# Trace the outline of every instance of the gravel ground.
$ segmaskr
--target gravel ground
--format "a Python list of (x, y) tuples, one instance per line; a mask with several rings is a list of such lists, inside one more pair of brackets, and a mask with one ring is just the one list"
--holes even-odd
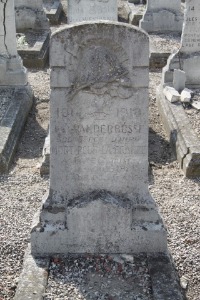
[(79, 299), (84, 300), (88, 299), (99, 300), (152, 300), (151, 282), (147, 265), (147, 259), (145, 255), (132, 256), (128, 255), (121, 256), (115, 255), (114, 256), (102, 255), (95, 256), (86, 254), (85, 256), (68, 256), (63, 259), (53, 258), (50, 267), (48, 284), (44, 298), (44, 300), (63, 299)]
[(180, 45), (181, 38), (181, 34), (175, 33), (171, 33), (167, 34), (150, 34), (150, 41), (152, 50), (155, 49), (159, 52), (168, 52), (170, 53), (175, 52), (179, 49)]
[[(0, 175), (0, 218), (1, 222), (0, 235), (0, 272), (1, 276), (0, 289), (0, 300), (13, 299), (18, 279), (22, 266), (24, 252), (30, 237), (30, 228), (33, 216), (39, 207), (42, 196), (48, 188), (48, 178), (41, 178), (39, 172), (39, 164), (41, 160), (42, 149), (48, 125), (49, 117), (49, 69), (40, 71), (30, 69), (29, 78), (35, 94), (35, 101), (20, 141), (14, 162), (8, 175)], [(150, 189), (162, 214), (168, 229), (168, 245), (178, 271), (180, 278), (184, 278), (188, 286), (186, 292), (188, 300), (200, 300), (200, 241), (199, 222), (200, 178), (193, 180), (185, 178), (176, 161), (173, 160), (173, 156), (160, 119), (155, 99), (155, 90), (161, 79), (161, 73), (151, 73), (150, 98), (150, 125), (149, 152), (150, 170), (149, 175)], [(46, 292), (45, 300), (54, 299), (70, 299), (63, 295), (63, 288), (70, 288), (70, 279), (68, 282), (69, 269), (77, 266), (71, 263), (71, 258), (69, 257), (62, 261), (53, 259), (51, 264), (49, 285)], [(71, 299), (77, 299), (76, 295), (77, 291), (73, 291), (73, 285)], [(106, 281), (103, 275), (101, 283), (105, 286)], [(142, 286), (148, 286), (148, 275), (147, 280)], [(86, 270), (84, 276), (91, 276)], [(91, 290), (96, 291), (93, 284)]]

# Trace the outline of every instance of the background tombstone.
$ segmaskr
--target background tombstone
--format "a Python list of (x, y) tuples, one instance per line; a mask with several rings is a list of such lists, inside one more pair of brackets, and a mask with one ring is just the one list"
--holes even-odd
[(200, 2), (197, 0), (187, 0), (186, 3), (185, 16), (184, 20), (182, 36), (181, 41), (181, 46), (178, 52), (174, 54), (172, 54), (169, 58), (166, 66), (163, 70), (163, 84), (171, 84), (173, 81), (173, 73), (174, 69), (179, 69), (183, 70), (186, 74), (186, 87), (200, 87), (200, 67), (199, 69), (200, 62)]
[(140, 27), (149, 33), (158, 32), (164, 33), (165, 32), (181, 32), (182, 28), (183, 20), (183, 16), (181, 12), (181, 0), (165, 1), (167, 0), (148, 0), (147, 2), (147, 6), (146, 11), (143, 17), (140, 21)]
[(33, 1), (31, 0), (15, 0), (15, 10), (16, 24), (16, 28), (18, 40), (18, 52), (22, 58), (25, 66), (28, 67), (44, 67), (45, 64), (48, 57), (48, 49), (49, 45), (50, 29), (49, 22), (44, 11), (43, 4), (42, 0)]
[(14, 0), (9, 0), (4, 3), (0, 1), (0, 172), (7, 171), (17, 143), (19, 136), (27, 115), (32, 103), (32, 93), (27, 83), (27, 74), (26, 69), (22, 66), (22, 61), (17, 52), (15, 23), (14, 6)]
[(68, 0), (68, 10), (67, 17), (68, 23), (74, 23), (83, 21), (100, 20), (108, 20), (117, 21), (117, 0), (109, 0), (105, 1), (97, 0), (92, 1), (88, 0)]
[(148, 189), (148, 69), (149, 44), (148, 36), (140, 30), (132, 26), (113, 22), (82, 23), (68, 26), (52, 35), (50, 48), (51, 80), (51, 109), (50, 126), (51, 162), (49, 195), (43, 204), (40, 216), (34, 220), (31, 237), (32, 254), (71, 253), (95, 252), (106, 253), (124, 253), (162, 251), (166, 251), (166, 233)]

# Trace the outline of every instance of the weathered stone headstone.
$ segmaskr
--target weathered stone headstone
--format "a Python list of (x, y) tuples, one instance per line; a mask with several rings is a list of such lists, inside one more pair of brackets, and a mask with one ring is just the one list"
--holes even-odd
[(45, 64), (48, 57), (48, 50), (50, 33), (50, 29), (49, 22), (44, 11), (43, 4), (42, 0), (33, 1), (31, 0), (15, 0), (15, 6), (16, 28), (18, 40), (18, 52), (23, 59), (24, 65), (27, 67), (44, 67)]
[(167, 0), (148, 0), (147, 2), (147, 6), (146, 11), (143, 17), (140, 21), (140, 27), (150, 33), (157, 32), (181, 32), (182, 28), (183, 20), (183, 15), (181, 11), (181, 0), (165, 1)]
[(32, 93), (27, 83), (27, 74), (26, 69), (22, 66), (22, 61), (17, 52), (14, 6), (14, 0), (8, 0), (4, 2), (0, 1), (0, 172), (7, 171), (15, 149), (19, 136), (27, 115), (32, 103)]
[(182, 35), (181, 41), (181, 45), (180, 49), (177, 53), (173, 54), (169, 57), (167, 65), (163, 71), (163, 83), (169, 83), (173, 82), (173, 77), (174, 69), (179, 69), (183, 70), (186, 74), (186, 86), (191, 87), (200, 87), (200, 67), (199, 69), (200, 61), (200, 2), (197, 0), (187, 0), (186, 3), (185, 16)]
[(51, 80), (51, 92), (50, 143), (51, 149), (50, 168), (50, 185), (49, 194), (43, 205), (39, 219), (35, 219), (31, 235), (32, 254), (100, 252), (123, 253), (161, 251), (166, 251), (166, 233), (148, 188), (148, 67), (149, 45), (148, 36), (142, 31), (132, 26), (114, 22), (94, 22), (70, 25), (52, 35), (50, 50)]
[(117, 21), (117, 0), (92, 0), (94, 1), (88, 0), (68, 0), (68, 13), (67, 15), (68, 19), (68, 23), (74, 23), (83, 21), (100, 20), (108, 20)]

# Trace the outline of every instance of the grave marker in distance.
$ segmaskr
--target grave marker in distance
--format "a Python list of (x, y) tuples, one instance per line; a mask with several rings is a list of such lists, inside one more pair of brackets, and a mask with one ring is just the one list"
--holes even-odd
[(117, 0), (93, 0), (95, 1), (87, 0), (68, 0), (68, 13), (67, 15), (68, 19), (68, 23), (74, 23), (83, 21), (102, 20), (106, 20), (117, 21)]

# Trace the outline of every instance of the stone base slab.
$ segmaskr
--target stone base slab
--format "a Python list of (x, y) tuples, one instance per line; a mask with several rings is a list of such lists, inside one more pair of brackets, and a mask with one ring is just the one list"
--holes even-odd
[(59, 23), (59, 21), (62, 11), (62, 6), (60, 2), (61, 1), (54, 0), (56, 1), (48, 0), (44, 0), (43, 2), (44, 10), (46, 14), (47, 18), (48, 18), (51, 25), (55, 25)]
[(31, 89), (29, 85), (25, 86), (19, 87), (9, 87), (5, 86), (0, 88), (0, 103), (4, 103), (5, 108), (1, 107), (0, 112), (3, 116), (0, 116), (0, 173), (8, 171), (9, 166), (13, 157), (19, 138), (25, 122), (28, 114), (31, 108), (33, 99), (33, 94)]
[(31, 30), (24, 33), (23, 33), (25, 44), (18, 44), (17, 49), (20, 56), (22, 57), (24, 66), (28, 68), (41, 68), (45, 67), (46, 63), (48, 62), (49, 52), (49, 48), (50, 32), (48, 31), (43, 31), (45, 32)]
[(183, 171), (186, 177), (194, 178), (195, 177), (200, 176), (200, 141), (192, 128), (188, 118), (183, 108), (181, 103), (171, 103), (167, 100), (163, 94), (163, 88), (159, 87), (157, 91), (157, 102), (158, 106), (164, 126), (173, 149), (181, 168)]
[(71, 200), (68, 204), (66, 209), (61, 207), (55, 207), (51, 204), (47, 205), (48, 198), (44, 203), (41, 211), (35, 217), (32, 228), (31, 235), (31, 250), (33, 255), (49, 255), (57, 253), (61, 254), (74, 253), (123, 253), (154, 252), (162, 252), (167, 250), (167, 244), (166, 231), (159, 215), (153, 203), (153, 200), (149, 194), (149, 199), (146, 199), (146, 205), (134, 205), (131, 200), (115, 197), (107, 192), (101, 191), (99, 192), (93, 192), (92, 195), (86, 195), (81, 198)]

